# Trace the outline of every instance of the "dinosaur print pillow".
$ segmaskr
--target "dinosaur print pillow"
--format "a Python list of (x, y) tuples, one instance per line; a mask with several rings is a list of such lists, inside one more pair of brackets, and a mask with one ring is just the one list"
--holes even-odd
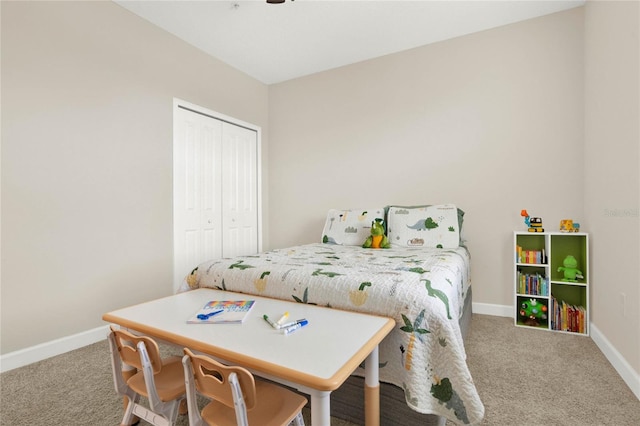
[(415, 207), (409, 207), (393, 206), (389, 207), (387, 223), (388, 227), (387, 233), (389, 241), (392, 247), (419, 247), (442, 248), (454, 248), (460, 245), (460, 231), (459, 210), (455, 205), (449, 204)]
[(369, 235), (372, 221), (378, 218), (384, 219), (385, 207), (375, 207), (377, 208), (355, 209), (341, 210), (333, 209), (329, 210), (323, 231), (322, 238), (322, 243), (353, 246), (361, 246)]

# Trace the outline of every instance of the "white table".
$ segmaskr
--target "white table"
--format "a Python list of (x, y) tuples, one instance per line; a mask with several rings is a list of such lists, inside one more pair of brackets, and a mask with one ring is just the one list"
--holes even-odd
[[(390, 318), (325, 308), (317, 306), (210, 289), (197, 289), (114, 311), (103, 315), (105, 321), (184, 347), (188, 347), (227, 362), (243, 366), (260, 376), (294, 387), (311, 396), (311, 421), (314, 426), (328, 426), (330, 422), (330, 393), (339, 387), (365, 359), (365, 425), (370, 426), (379, 425), (378, 343), (395, 327), (395, 321)], [(186, 320), (210, 300), (240, 300), (255, 299), (256, 303), (243, 324), (187, 324)], [(270, 326), (263, 318), (264, 313), (276, 321), (287, 310), (291, 320), (306, 318), (310, 324), (286, 336)]]

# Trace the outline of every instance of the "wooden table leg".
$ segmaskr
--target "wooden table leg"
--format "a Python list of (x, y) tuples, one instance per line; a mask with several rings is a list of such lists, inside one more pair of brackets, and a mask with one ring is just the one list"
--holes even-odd
[(379, 366), (378, 347), (376, 347), (367, 358), (365, 362), (365, 426), (380, 426), (380, 401)]

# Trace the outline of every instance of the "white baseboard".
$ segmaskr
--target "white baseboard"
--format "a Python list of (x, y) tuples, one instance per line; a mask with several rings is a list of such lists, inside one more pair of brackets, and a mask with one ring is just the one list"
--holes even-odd
[(638, 399), (640, 401), (640, 374), (634, 370), (631, 366), (611, 344), (595, 325), (590, 324), (590, 335), (592, 339), (605, 356)]
[(500, 305), (480, 303), (475, 303), (475, 301), (472, 305), (472, 313), (487, 315), (503, 317), (507, 317), (514, 318), (514, 311), (513, 306)]
[[(106, 339), (108, 331), (108, 325), (97, 328), (17, 351), (0, 356), (0, 372), (4, 372), (74, 350)], [(595, 325), (590, 324), (590, 334), (592, 339), (634, 394), (640, 401), (640, 376), (611, 344)], [(488, 315), (513, 318), (514, 311), (512, 306), (479, 303), (472, 303), (472, 309), (474, 313)]]
[(8, 371), (39, 361), (77, 349), (106, 339), (108, 331), (108, 325), (97, 328), (37, 345), (0, 356), (0, 372)]
[[(106, 339), (108, 331), (108, 325), (97, 328), (37, 345), (13, 352), (5, 354), (0, 356), (0, 373), (8, 371), (83, 347), (97, 342)], [(497, 316), (512, 316), (513, 309), (509, 306), (473, 303), (472, 308), (474, 313)]]
[[(0, 356), (0, 373), (24, 366), (92, 344), (105, 339), (108, 332), (108, 325), (97, 328), (37, 345), (17, 351), (5, 354)], [(472, 309), (474, 313), (497, 316), (508, 317), (513, 317), (513, 308), (510, 306), (476, 303), (472, 303)]]

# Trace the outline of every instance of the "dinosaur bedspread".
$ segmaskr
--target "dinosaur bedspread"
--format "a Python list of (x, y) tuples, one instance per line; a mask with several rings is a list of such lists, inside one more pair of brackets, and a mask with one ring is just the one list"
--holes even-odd
[(404, 389), (407, 403), (415, 411), (440, 415), (460, 424), (479, 424), (485, 412), (466, 364), (466, 357), (458, 321), (462, 313), (464, 299), (469, 288), (469, 254), (466, 248), (444, 249), (397, 248), (382, 250), (369, 250), (358, 247), (317, 243), (275, 250), (255, 255), (209, 261), (199, 265), (186, 279), (181, 290), (209, 287), (348, 310), (377, 314), (394, 318), (397, 326), (379, 346), (380, 381), (396, 384)]

